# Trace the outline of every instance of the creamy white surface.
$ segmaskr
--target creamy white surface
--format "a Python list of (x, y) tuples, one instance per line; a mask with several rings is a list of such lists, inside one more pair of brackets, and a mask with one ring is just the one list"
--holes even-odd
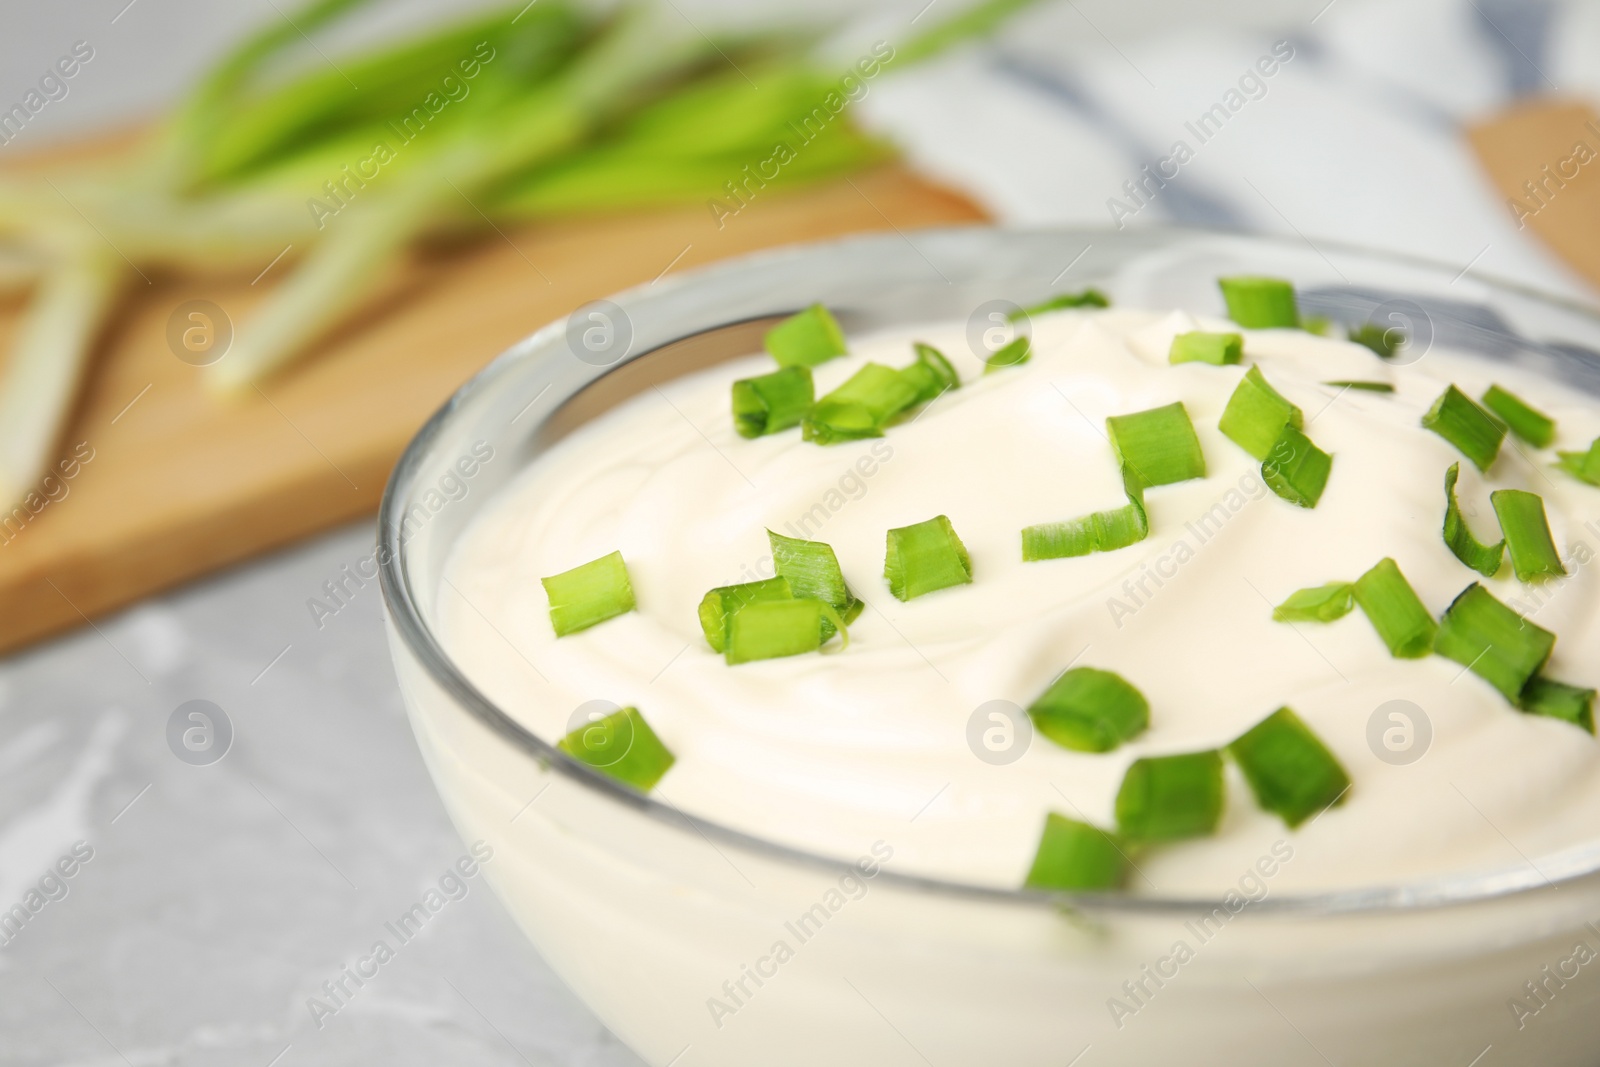
[[(1353, 578), (1392, 555), (1435, 615), (1475, 578), (1441, 540), (1444, 470), (1462, 461), (1461, 496), (1481, 537), (1495, 534), (1489, 490), (1513, 486), (1542, 494), (1563, 557), (1588, 559), (1600, 542), (1600, 492), (1550, 468), (1552, 456), (1509, 441), (1488, 479), (1418, 419), (1449, 382), (1476, 396), (1494, 380), (1559, 420), (1558, 448), (1582, 448), (1600, 431), (1600, 411), (1569, 387), (1437, 349), (1410, 367), (1391, 366), (1357, 345), (1292, 331), (1246, 332), (1246, 367), (1168, 366), (1165, 353), (1175, 331), (1232, 326), (1171, 314), (1110, 310), (1037, 317), (1031, 363), (984, 377), (958, 323), (852, 340), (852, 355), (816, 369), (819, 396), (871, 360), (903, 367), (917, 338), (950, 355), (965, 384), (883, 439), (824, 448), (801, 441), (797, 430), (748, 442), (734, 433), (728, 383), (772, 368), (765, 355), (730, 362), (643, 394), (560, 442), (485, 510), (454, 551), (440, 603), (446, 647), (484, 692), (548, 740), (564, 735), (575, 707), (594, 699), (637, 705), (678, 759), (656, 792), (679, 808), (788, 844), (846, 858), (893, 840), (898, 870), (1003, 886), (1022, 882), (1047, 810), (1111, 825), (1114, 791), (1133, 758), (1223, 745), (1280, 705), (1290, 704), (1341, 758), (1355, 783), (1345, 805), (1292, 834), (1296, 857), (1275, 879), (1274, 892), (1379, 884), (1518, 864), (1595, 838), (1600, 827), (1600, 744), (1568, 724), (1518, 714), (1487, 684), (1447, 659), (1394, 660), (1359, 610), (1333, 625), (1273, 623), (1270, 607), (1300, 587)], [(765, 528), (832, 543), (853, 590), (869, 602), (844, 651), (729, 667), (702, 640), (695, 609), (707, 588), (771, 574)], [(1184, 401), (1209, 463), (1207, 478), (1150, 491), (1151, 537), (1130, 549), (1075, 559), (1022, 563), (1019, 529), (1123, 503), (1104, 417)], [(1151, 701), (1150, 731), (1109, 755), (1071, 753), (1038, 736), (1015, 764), (990, 767), (968, 749), (967, 724), (977, 706), (999, 698), (1025, 706), (1069, 663), (1118, 671)], [(1264, 490), (1256, 462), (1215, 428), (1227, 399), (1250, 363), (1305, 411), (1312, 439), (1337, 458), (1317, 509), (1298, 509)], [(1140, 860), (1135, 892), (1204, 893), (1231, 885), (1285, 831), (1230, 770), (1228, 810), (1217, 836), (1154, 850)], [(1540, 604), (1533, 618), (1560, 638), (1548, 674), (1579, 685), (1600, 685), (1600, 579), (1594, 559), (1560, 582), (1524, 589), (1506, 569), (1487, 585), (1498, 597)], [(972, 556), (974, 583), (898, 603), (882, 581), (885, 530), (946, 513)], [(619, 548), (627, 562), (640, 610), (558, 641), (539, 580)], [(1368, 750), (1367, 720), (1381, 703), (1411, 700), (1432, 720), (1432, 747), (1418, 763), (1392, 767)], [(1394, 395), (1326, 388), (1324, 379), (1391, 380)], [(1209, 511), (1218, 517), (1204, 541), (1195, 524)]]

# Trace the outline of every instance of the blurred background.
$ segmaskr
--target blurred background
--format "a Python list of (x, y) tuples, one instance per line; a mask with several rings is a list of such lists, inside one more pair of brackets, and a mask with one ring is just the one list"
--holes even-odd
[(391, 677), (372, 562), (374, 510), (389, 468), (414, 429), (468, 376), (518, 338), (614, 291), (757, 248), (849, 232), (988, 222), (1025, 226), (1202, 226), (1393, 250), (1596, 303), (1600, 222), (1600, 3), (1535, 0), (1044, 0), (1020, 3), (667, 0), (628, 17), (587, 5), (257, 0), (95, 0), (55, 6), (10, 0), (0, 6), (0, 494), (0, 928), (0, 1065), (637, 1064), (526, 946), (481, 881), (474, 881), (332, 1018), (309, 1006), (465, 853), (425, 777)]

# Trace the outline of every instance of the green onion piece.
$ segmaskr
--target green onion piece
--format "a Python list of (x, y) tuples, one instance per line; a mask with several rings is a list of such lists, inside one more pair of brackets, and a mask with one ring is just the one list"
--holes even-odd
[(803, 365), (792, 365), (766, 375), (735, 381), (732, 387), (732, 410), (737, 432), (743, 437), (752, 438), (775, 433), (798, 425), (815, 400), (811, 369)]
[(1149, 704), (1137, 688), (1115, 673), (1081, 666), (1068, 670), (1053, 682), (1028, 708), (1028, 714), (1040, 733), (1066, 748), (1086, 752), (1108, 752), (1143, 732), (1149, 723)]
[(1580, 480), (1596, 486), (1600, 486), (1600, 438), (1597, 438), (1586, 452), (1570, 452), (1564, 451), (1558, 453), (1558, 466)]
[(1541, 676), (1535, 676), (1528, 683), (1518, 698), (1517, 707), (1526, 713), (1560, 719), (1578, 726), (1591, 734), (1595, 733), (1593, 710), (1596, 694), (1595, 690), (1573, 686)]
[(1127, 415), (1109, 417), (1106, 421), (1110, 441), (1124, 471), (1131, 471), (1145, 489), (1205, 477), (1206, 465), (1198, 438), (1183, 403), (1177, 402), (1166, 406)]
[(888, 530), (884, 575), (894, 596), (902, 602), (940, 589), (972, 582), (972, 573), (969, 555), (947, 516), (940, 515), (920, 523)]
[(1333, 457), (1317, 448), (1301, 430), (1291, 425), (1285, 425), (1269, 457), (1262, 464), (1261, 471), (1264, 482), (1279, 497), (1304, 508), (1314, 508), (1319, 501), (1330, 475)]
[(1564, 576), (1568, 573), (1561, 560), (1550, 530), (1542, 498), (1536, 494), (1518, 490), (1497, 490), (1490, 495), (1517, 578), (1526, 583), (1550, 576)]
[(1285, 427), (1304, 428), (1302, 411), (1286, 399), (1270, 385), (1257, 367), (1251, 366), (1229, 400), (1219, 422), (1219, 429), (1257, 460), (1266, 460), (1279, 440)]
[(786, 600), (755, 600), (744, 605), (729, 618), (725, 654), (726, 662), (730, 665), (765, 659), (785, 657), (817, 651), (834, 631), (839, 633), (844, 646), (848, 646), (848, 633), (844, 621), (830, 605), (813, 598), (798, 598)]
[(558, 637), (581, 631), (598, 623), (633, 610), (637, 604), (621, 552), (614, 552), (567, 571), (541, 580), (549, 601), (551, 622)]
[(814, 366), (846, 354), (848, 350), (843, 332), (837, 321), (828, 309), (819, 303), (802, 310), (779, 323), (766, 333), (763, 346), (781, 366)]
[(1392, 358), (1397, 350), (1406, 340), (1403, 329), (1397, 326), (1385, 327), (1375, 323), (1365, 323), (1348, 331), (1347, 336), (1349, 341), (1366, 347), (1382, 358), (1387, 359)]
[(1516, 703), (1527, 684), (1547, 662), (1555, 643), (1555, 635), (1525, 619), (1475, 582), (1459, 595), (1442, 617), (1434, 647), (1436, 652), (1465, 666), (1493, 685), (1512, 703)]
[(735, 614), (748, 604), (763, 600), (789, 600), (795, 596), (790, 584), (783, 576), (774, 578), (712, 589), (704, 596), (699, 606), (698, 615), (705, 638), (714, 651), (723, 652), (726, 647), (726, 639), (730, 621)]
[(1321, 383), (1326, 386), (1387, 394), (1391, 394), (1396, 391), (1395, 386), (1387, 382), (1360, 380), (1334, 380)]
[(1420, 658), (1428, 655), (1433, 648), (1437, 625), (1392, 558), (1385, 558), (1360, 578), (1354, 585), (1354, 597), (1393, 655), (1398, 658)]
[(1201, 362), (1216, 365), (1238, 365), (1242, 358), (1242, 335), (1235, 333), (1213, 333), (1201, 331), (1191, 331), (1174, 336), (1169, 352), (1169, 363)]
[(1022, 530), (1022, 552), (1024, 561), (1032, 561), (1083, 556), (1091, 553), (1117, 550), (1145, 540), (1149, 531), (1147, 512), (1142, 502), (1130, 497), (1130, 503), (1123, 507), (1094, 513), (1077, 519), (1029, 526)]
[(1491, 385), (1482, 398), (1482, 404), (1507, 424), (1512, 433), (1536, 448), (1548, 448), (1554, 442), (1556, 426), (1554, 420), (1526, 404), (1519, 398), (1497, 385)]
[(1331, 582), (1321, 586), (1302, 589), (1295, 592), (1273, 610), (1273, 620), (1280, 622), (1331, 622), (1346, 616), (1354, 607), (1354, 584), (1346, 582)]
[(1227, 749), (1241, 770), (1260, 807), (1281, 817), (1291, 830), (1328, 808), (1342, 803), (1351, 783), (1345, 769), (1309, 727), (1289, 707), (1280, 708), (1238, 738)]
[(674, 764), (675, 758), (651, 728), (635, 707), (627, 707), (572, 731), (556, 744), (559, 749), (581, 762), (644, 792), (653, 788)]
[(900, 372), (917, 390), (916, 404), (927, 403), (950, 389), (959, 388), (959, 376), (946, 357), (934, 347), (920, 342), (914, 342), (913, 347), (917, 360)]
[(1225, 799), (1222, 756), (1218, 750), (1138, 759), (1128, 767), (1114, 804), (1121, 837), (1136, 842), (1160, 842), (1213, 834), (1221, 818)]
[[(769, 529), (767, 533), (777, 574), (789, 583), (795, 597), (819, 599), (834, 608), (847, 624), (853, 622), (864, 610), (864, 603), (853, 595), (846, 582), (834, 551), (827, 543), (792, 538), (777, 534)], [(824, 640), (831, 635), (825, 631)]]
[(1024, 884), (1027, 889), (1108, 890), (1120, 888), (1125, 881), (1129, 864), (1114, 836), (1099, 828), (1052, 812), (1048, 814), (1033, 863)]
[(1436, 401), (1422, 420), (1422, 425), (1443, 437), (1456, 447), (1482, 471), (1486, 471), (1496, 458), (1506, 433), (1506, 427), (1452, 384)]
[(1298, 327), (1300, 323), (1295, 292), (1291, 283), (1281, 279), (1257, 276), (1234, 276), (1217, 279), (1227, 307), (1229, 318), (1245, 328), (1260, 329), (1280, 327)]
[(916, 383), (908, 379), (899, 371), (878, 363), (868, 363), (859, 369), (852, 377), (816, 402), (802, 420), (802, 439), (825, 445), (883, 435), (883, 429), (894, 416), (917, 403), (920, 390)]
[(1331, 337), (1333, 328), (1332, 320), (1325, 316), (1312, 315), (1303, 317), (1301, 323), (1301, 327), (1305, 332), (1324, 337)]
[(1109, 300), (1102, 292), (1093, 288), (1087, 288), (1081, 291), (1062, 293), (1025, 308), (1020, 308), (1008, 315), (1008, 319), (1013, 320), (1025, 316), (1030, 316), (1063, 309), (1087, 307), (1105, 308), (1110, 306)]
[(1010, 342), (995, 351), (986, 358), (985, 374), (998, 370), (1024, 364), (1030, 361), (1032, 354), (1030, 340), (1026, 335), (1016, 337)]
[(1457, 501), (1456, 488), (1460, 470), (1458, 461), (1447, 470), (1445, 481), (1447, 507), (1443, 529), (1443, 537), (1447, 545), (1461, 562), (1486, 577), (1494, 577), (1502, 563), (1506, 543), (1504, 539), (1491, 545), (1478, 541), (1469, 528)]

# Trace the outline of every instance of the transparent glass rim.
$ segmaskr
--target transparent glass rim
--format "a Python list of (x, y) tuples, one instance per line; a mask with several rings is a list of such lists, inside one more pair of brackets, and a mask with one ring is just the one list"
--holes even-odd
[[(634, 790), (576, 760), (532, 732), (479, 690), (444, 649), (413, 592), (410, 563), (400, 519), (430, 446), (443, 434), (468, 400), (494, 387), (514, 364), (539, 356), (538, 347), (564, 334), (568, 320), (560, 318), (518, 341), (457, 389), (407, 444), (385, 487), (378, 518), (380, 584), (393, 630), (430, 679), (464, 711), (544, 768), (601, 797), (661, 823), (664, 830), (734, 848), (797, 867), (839, 873), (850, 861), (770, 840), (685, 811)], [(1521, 865), (1397, 883), (1304, 894), (1273, 894), (1251, 905), (1251, 912), (1325, 915), (1394, 913), (1487, 902), (1531, 894), (1600, 873), (1599, 838)], [(1089, 242), (1121, 240), (1124, 232), (1070, 227), (1006, 227), (975, 225), (858, 235), (768, 249), (731, 258), (616, 293), (607, 299), (620, 304), (650, 288), (652, 300), (710, 286), (762, 264), (813, 257), (845, 264), (856, 250), (881, 243), (905, 243), (913, 236), (983, 240), (1045, 236)], [(992, 904), (1113, 914), (1179, 915), (1216, 907), (1219, 898), (1144, 896), (1122, 893), (1065, 893), (967, 883), (884, 869), (878, 879), (913, 892)], [(1470, 276), (1479, 284), (1589, 320), (1600, 330), (1600, 308), (1473, 270)], [(1282, 249), (1304, 247), (1309, 241), (1194, 227), (1140, 227), (1137, 236), (1148, 241), (1218, 238)], [(1458, 268), (1432, 259), (1318, 239), (1313, 249), (1451, 275)], [(627, 355), (595, 377), (600, 377), (675, 342), (667, 341)], [(687, 337), (747, 320), (734, 318), (693, 332)]]

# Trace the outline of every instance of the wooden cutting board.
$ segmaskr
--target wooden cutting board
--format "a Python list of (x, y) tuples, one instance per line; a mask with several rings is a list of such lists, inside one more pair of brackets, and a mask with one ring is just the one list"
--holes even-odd
[[(199, 369), (176, 358), (167, 341), (168, 320), (176, 306), (193, 299), (211, 300), (237, 324), (286, 273), (287, 260), (257, 279), (158, 278), (137, 284), (97, 351), (92, 377), (58, 451), (77, 471), (38, 512), (0, 534), (0, 650), (10, 649), (105, 614), (144, 596), (375, 510), (389, 470), (414, 431), (464, 380), (519, 338), (593, 299), (685, 268), (761, 248), (853, 232), (971, 222), (984, 217), (973, 203), (893, 165), (847, 179), (757, 199), (719, 229), (704, 205), (507, 230), (462, 250), (409, 262), (393, 296), (322, 343), (315, 355), (238, 402), (215, 401), (201, 391)], [(22, 305), (0, 302), (0, 351), (8, 351)]]

